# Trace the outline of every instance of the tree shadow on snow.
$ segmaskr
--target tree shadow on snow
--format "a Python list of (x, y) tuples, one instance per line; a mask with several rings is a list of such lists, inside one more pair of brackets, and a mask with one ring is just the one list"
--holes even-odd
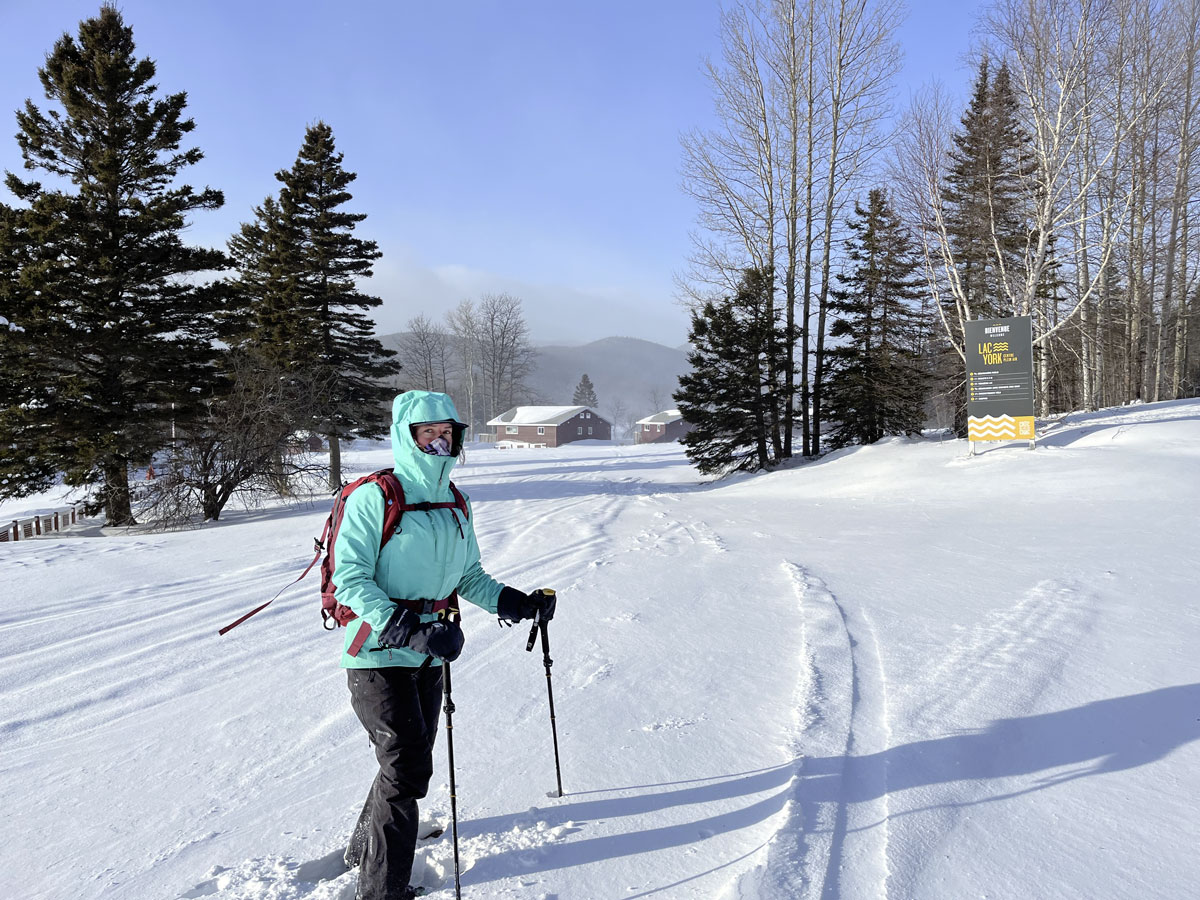
[(1200, 683), (1163, 688), (1145, 693), (1096, 701), (1076, 708), (1023, 717), (996, 720), (984, 729), (909, 743), (874, 754), (852, 758), (853, 771), (862, 777), (842, 779), (847, 757), (805, 758), (796, 789), (803, 803), (848, 803), (872, 801), (887, 793), (940, 784), (1042, 775), (1033, 783), (1008, 792), (965, 798), (961, 806), (1006, 799), (1080, 778), (1123, 771), (1154, 762), (1200, 737)]
[[(804, 759), (793, 793), (804, 823), (820, 821), (819, 809), (824, 803), (838, 810), (829, 827), (810, 830), (830, 832), (831, 845), (822, 896), (838, 897), (844, 845), (849, 831), (847, 811), (852, 804), (868, 802), (912, 788), (948, 787), (932, 802), (884, 817), (893, 818), (939, 809), (956, 811), (980, 804), (1004, 801), (1083, 777), (1119, 772), (1152, 763), (1200, 737), (1200, 684), (1189, 684), (1089, 703), (1076, 708), (1029, 716), (996, 720), (983, 729), (916, 741), (873, 754)], [(865, 830), (883, 823), (876, 822), (853, 830)]]
[(1036, 443), (1038, 447), (1066, 448), (1085, 438), (1098, 434), (1109, 433), (1112, 440), (1124, 435), (1141, 426), (1162, 424), (1166, 422), (1175, 422), (1200, 420), (1200, 415), (1181, 415), (1164, 419), (1128, 420), (1110, 420), (1072, 422), (1038, 437)]
[(679, 823), (552, 845), (549, 853), (521, 848), (494, 853), (472, 865), (463, 882), (478, 884), (502, 878), (582, 865), (700, 842), (713, 835), (753, 826), (781, 811), (788, 800), (787, 784), (797, 773), (795, 762), (733, 776), (715, 782), (711, 779), (677, 790), (658, 790), (688, 781), (587, 792), (591, 794), (650, 789), (652, 793), (588, 800), (569, 799), (580, 795), (568, 795), (568, 801), (527, 813), (489, 817), (460, 824), (460, 835), (503, 833), (523, 823), (545, 822), (549, 829), (569, 822), (577, 826), (596, 820), (611, 820), (626, 816), (644, 816), (686, 805), (701, 804), (770, 792), (767, 796), (747, 805), (720, 814)]
[[(1188, 684), (1093, 702), (1072, 709), (995, 721), (983, 729), (946, 735), (896, 746), (872, 755), (804, 758), (798, 772), (795, 762), (720, 779), (637, 786), (613, 790), (647, 792), (629, 796), (580, 799), (588, 794), (568, 795), (567, 801), (533, 811), (468, 821), (459, 826), (463, 835), (500, 834), (542, 821), (548, 828), (630, 816), (647, 817), (677, 807), (765, 794), (747, 805), (712, 816), (589, 839), (501, 851), (476, 862), (463, 880), (477, 884), (512, 876), (564, 868), (697, 843), (714, 834), (750, 827), (782, 811), (789, 801), (799, 802), (804, 821), (816, 821), (815, 806), (824, 802), (844, 807), (913, 788), (962, 783), (972, 787), (940, 806), (959, 807), (1005, 800), (1080, 778), (1123, 771), (1147, 765), (1200, 738), (1200, 684)], [(988, 791), (988, 781), (1023, 777), (1036, 779), (1007, 790)], [(845, 838), (844, 817), (838, 816), (833, 853)]]

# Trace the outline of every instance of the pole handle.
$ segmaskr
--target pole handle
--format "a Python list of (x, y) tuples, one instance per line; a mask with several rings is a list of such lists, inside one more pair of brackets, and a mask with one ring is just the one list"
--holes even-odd
[[(527, 640), (526, 651), (531, 652), (536, 641), (539, 626), (546, 624), (541, 621), (540, 609), (535, 614), (530, 632)], [(556, 592), (552, 589), (548, 588), (542, 588), (537, 591), (544, 595), (555, 596)]]

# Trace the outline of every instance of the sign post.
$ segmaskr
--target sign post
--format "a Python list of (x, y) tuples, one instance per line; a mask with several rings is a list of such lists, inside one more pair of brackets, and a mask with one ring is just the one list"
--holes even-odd
[(973, 454), (975, 441), (1028, 440), (1032, 449), (1035, 438), (1034, 413), (1034, 391), (1031, 316), (1000, 319), (971, 320), (965, 323), (967, 378), (968, 436)]

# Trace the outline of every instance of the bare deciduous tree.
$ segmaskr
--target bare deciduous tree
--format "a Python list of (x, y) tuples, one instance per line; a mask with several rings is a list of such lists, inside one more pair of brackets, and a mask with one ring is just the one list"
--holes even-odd
[(455, 365), (455, 389), (451, 392), (458, 398), (466, 400), (465, 410), (460, 406), (460, 413), (465, 412), (472, 431), (477, 428), (476, 407), (481, 350), (479, 317), (473, 301), (463, 300), (445, 316), (451, 337)]
[(533, 352), (528, 339), (528, 329), (523, 316), (520, 299), (507, 294), (483, 294), (477, 311), (480, 358), (480, 364), (487, 418), (492, 418), (514, 405), (526, 390), (524, 380), (533, 369)]
[[(877, 126), (888, 110), (891, 80), (898, 70), (899, 56), (893, 37), (901, 7), (893, 0), (748, 0), (725, 11), (722, 17), (722, 65), (708, 63), (719, 125), (710, 131), (690, 133), (683, 141), (685, 188), (699, 205), (699, 231), (694, 235), (690, 271), (679, 280), (682, 293), (694, 307), (715, 294), (735, 293), (746, 268), (771, 273), (773, 288), (765, 316), (776, 317), (776, 289), (784, 291), (784, 346), (772, 347), (768, 361), (770, 381), (779, 385), (784, 408), (769, 411), (772, 450), (779, 456), (791, 455), (792, 399), (797, 368), (800, 375), (804, 453), (819, 452), (819, 415), (810, 426), (808, 396), (811, 370), (813, 406), (818, 409), (826, 300), (839, 219), (874, 154), (884, 145)], [(809, 316), (814, 298), (818, 309), (815, 334)], [(798, 367), (794, 357), (796, 340), (804, 342)], [(804, 305), (797, 328), (796, 304)]]
[(613, 423), (613, 435), (616, 440), (628, 439), (631, 431), (629, 409), (625, 401), (618, 397), (608, 402), (604, 408), (606, 413)]
[(398, 340), (398, 357), (406, 376), (404, 381), (409, 387), (430, 391), (447, 392), (453, 360), (452, 338), (445, 329), (422, 314), (408, 320), (406, 330)]
[(228, 392), (207, 402), (204, 416), (179, 431), (160, 463), (160, 476), (145, 484), (140, 512), (147, 522), (163, 527), (216, 520), (235, 495), (249, 502), (293, 492), (298, 482), (311, 477), (310, 488), (325, 481), (330, 467), (314, 456), (306, 442), (311, 435), (294, 432), (292, 423), (303, 420), (305, 413), (312, 408), (315, 396), (327, 392), (330, 385), (300, 378), (259, 358), (235, 351), (226, 358)]
[[(984, 14), (983, 27), (990, 53), (1007, 62), (1019, 100), (1021, 121), (1031, 140), (1032, 166), (1026, 189), (1027, 244), (1016, 262), (1002, 250), (997, 228), (993, 228), (992, 264), (999, 272), (1004, 314), (1033, 316), (1041, 413), (1048, 413), (1056, 360), (1077, 365), (1084, 404), (1092, 405), (1099, 392), (1099, 370), (1106, 351), (1105, 332), (1110, 326), (1099, 321), (1113, 303), (1116, 262), (1124, 256), (1131, 307), (1144, 308), (1145, 264), (1138, 257), (1149, 244), (1144, 233), (1156, 220), (1138, 213), (1148, 184), (1129, 174), (1143, 169), (1148, 146), (1138, 135), (1155, 133), (1154, 118), (1170, 73), (1150, 48), (1149, 0), (1045, 0), (996, 0)], [(910, 220), (929, 239), (924, 247), (927, 279), (947, 340), (962, 359), (963, 323), (975, 315), (962, 278), (963, 265), (951, 240), (942, 186), (946, 182), (949, 141), (955, 118), (945, 97), (934, 89), (916, 97), (896, 141), (897, 200), (902, 200)], [(1130, 316), (1129, 331), (1139, 332), (1146, 317), (1139, 312)], [(1130, 344), (1142, 346), (1141, 335), (1130, 333)], [(1134, 49), (1145, 55), (1139, 64)]]
[(878, 126), (890, 109), (892, 81), (900, 68), (900, 50), (893, 37), (901, 19), (901, 8), (897, 0), (829, 0), (824, 6), (823, 46), (818, 59), (822, 59), (830, 128), (825, 149), (826, 174), (824, 183), (822, 257), (814, 352), (811, 447), (814, 454), (820, 453), (822, 380), (824, 376), (824, 343), (834, 245), (834, 223), (853, 200), (854, 191), (871, 160), (886, 144)]
[[(683, 139), (685, 188), (699, 204), (701, 223), (708, 234), (694, 238), (693, 275), (697, 285), (685, 286), (695, 302), (704, 300), (704, 284), (719, 291), (735, 291), (744, 267), (772, 273), (767, 317), (774, 318), (774, 270), (780, 218), (777, 138), (779, 134), (775, 80), (769, 60), (771, 49), (761, 3), (726, 8), (721, 14), (722, 66), (710, 60), (706, 67), (713, 90), (720, 127), (705, 133), (694, 133)], [(774, 405), (768, 412), (769, 438), (776, 458), (782, 457), (782, 411)], [(783, 369), (780, 348), (772, 347), (766, 357), (771, 379), (774, 383)]]
[[(1190, 196), (1191, 170), (1200, 141), (1196, 133), (1198, 91), (1195, 86), (1197, 58), (1200, 47), (1200, 3), (1178, 0), (1175, 4), (1176, 44), (1181, 58), (1182, 80), (1174, 106), (1178, 123), (1176, 131), (1177, 147), (1173, 190), (1170, 203), (1170, 217), (1157, 357), (1154, 397), (1158, 399), (1163, 388), (1171, 399), (1181, 397), (1189, 318), (1187, 306), (1188, 291), (1189, 203), (1194, 199)], [(1171, 370), (1169, 387), (1165, 382), (1163, 370), (1168, 347), (1167, 327), (1171, 314), (1175, 320), (1174, 344), (1170, 358)], [(1171, 308), (1177, 302), (1177, 309)]]

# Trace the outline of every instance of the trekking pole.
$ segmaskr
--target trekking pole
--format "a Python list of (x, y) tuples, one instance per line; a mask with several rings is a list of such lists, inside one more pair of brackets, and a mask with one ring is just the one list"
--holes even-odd
[(535, 617), (527, 643), (526, 652), (532, 651), (537, 633), (540, 628), (544, 665), (547, 681), (548, 701), (552, 731), (557, 783), (557, 794), (548, 795), (563, 797), (561, 773), (552, 688), (551, 672), (552, 660), (550, 656), (548, 633), (548, 623), (540, 618), (540, 611)]
[(454, 864), (455, 896), (457, 900), (461, 898), (460, 870), (457, 819), (457, 814), (452, 727), (452, 716), (455, 708), (451, 697), (450, 663), (443, 661), (442, 666), (443, 673), (444, 705), (446, 724), (449, 767), (449, 789), (452, 819), (452, 829)]

